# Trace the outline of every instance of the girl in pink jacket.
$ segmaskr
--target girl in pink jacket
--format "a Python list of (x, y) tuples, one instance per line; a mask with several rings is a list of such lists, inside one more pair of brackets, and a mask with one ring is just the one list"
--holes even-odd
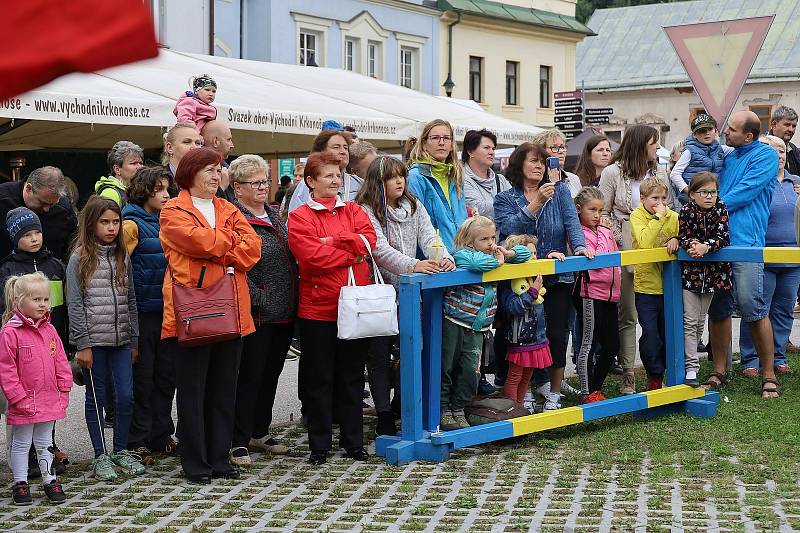
[(217, 119), (217, 109), (212, 105), (215, 99), (217, 88), (216, 82), (207, 74), (191, 78), (192, 87), (192, 91), (187, 91), (179, 97), (173, 112), (176, 115), (177, 123), (194, 123), (200, 132), (207, 122)]
[[(581, 403), (590, 403), (606, 399), (602, 393), (602, 386), (609, 372), (613, 359), (619, 352), (618, 318), (617, 304), (620, 298), (620, 285), (621, 271), (620, 267), (606, 267), (581, 272), (576, 278), (574, 294), (574, 303), (577, 311), (578, 329), (581, 333), (580, 344), (576, 365), (581, 384)], [(619, 251), (612, 231), (599, 224), (604, 204), (603, 195), (597, 187), (583, 187), (575, 198), (576, 207), (586, 241), (586, 246), (598, 254)]]
[(72, 383), (72, 375), (63, 345), (54, 326), (49, 322), (50, 300), (50, 282), (43, 273), (36, 273), (10, 277), (5, 284), (5, 313), (2, 318), (3, 326), (0, 332), (0, 385), (8, 401), (7, 422), (11, 427), (10, 450), (10, 464), (14, 478), (12, 489), (12, 500), (15, 505), (30, 505), (32, 500), (27, 478), (28, 470), (28, 452), (33, 442), (41, 471), (45, 494), (52, 504), (64, 503), (66, 497), (54, 474), (52, 466), (53, 457), (50, 449), (53, 445), (52, 434), (55, 421), (65, 417)]

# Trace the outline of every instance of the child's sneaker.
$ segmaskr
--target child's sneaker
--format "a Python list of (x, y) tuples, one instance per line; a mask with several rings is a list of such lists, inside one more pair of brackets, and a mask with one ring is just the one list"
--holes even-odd
[(137, 455), (127, 450), (122, 450), (118, 452), (112, 452), (109, 456), (111, 462), (122, 469), (126, 474), (140, 475), (145, 473), (145, 466), (140, 462), (141, 458)]
[(26, 505), (32, 505), (32, 498), (29, 485), (26, 481), (17, 481), (12, 487), (12, 496), (13, 504), (21, 506)]
[(451, 411), (446, 411), (441, 414), (439, 429), (442, 431), (449, 431), (453, 430), (460, 429), (460, 425), (459, 424), (454, 417)]
[(562, 380), (560, 390), (561, 394), (570, 396), (579, 397), (580, 391), (569, 384), (566, 380)]
[(587, 404), (605, 400), (607, 399), (602, 393), (601, 391), (595, 391), (591, 393), (583, 396), (581, 400), (581, 404)]
[(663, 386), (663, 380), (662, 376), (654, 375), (649, 375), (647, 382), (647, 390), (649, 391), (661, 389)]
[(523, 406), (529, 413), (533, 414), (535, 411), (535, 405), (534, 396), (532, 392), (528, 391), (525, 395), (523, 402)]
[(118, 476), (113, 467), (113, 464), (110, 458), (107, 454), (102, 454), (94, 459), (92, 466), (93, 476), (97, 479), (103, 481), (110, 481), (115, 480)]
[(544, 404), (543, 410), (548, 411), (557, 410), (561, 408), (560, 400), (562, 396), (558, 393), (548, 392), (546, 396), (545, 395), (546, 400)]
[(471, 427), (468, 421), (466, 420), (465, 415), (463, 410), (454, 410), (452, 413), (454, 419), (459, 429), (462, 429)]
[(635, 373), (627, 371), (623, 373), (622, 384), (620, 389), (620, 393), (624, 395), (630, 395), (636, 393), (635, 386)]
[(697, 378), (697, 373), (694, 371), (687, 371), (685, 377), (685, 384), (691, 387), (696, 388), (700, 386), (700, 382)]
[(54, 479), (49, 483), (44, 484), (44, 491), (50, 503), (55, 504), (61, 504), (66, 500), (66, 496), (64, 492), (60, 483), (55, 479)]
[(247, 448), (245, 447), (236, 447), (231, 449), (229, 453), (229, 460), (232, 465), (239, 466), (252, 466), (252, 461)]

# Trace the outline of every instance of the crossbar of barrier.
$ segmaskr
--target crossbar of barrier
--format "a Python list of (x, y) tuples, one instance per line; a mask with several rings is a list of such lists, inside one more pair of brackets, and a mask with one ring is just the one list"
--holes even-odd
[[(680, 261), (717, 262), (800, 263), (800, 248), (762, 248), (728, 247), (699, 259), (691, 258), (681, 249), (676, 256), (668, 254), (666, 248), (634, 250), (600, 254), (591, 259), (579, 256), (568, 257), (563, 261), (544, 259), (518, 264), (506, 264), (490, 272), (478, 273), (462, 270), (431, 275), (402, 275), (399, 287), (401, 371), (401, 430), (398, 436), (381, 436), (376, 439), (376, 454), (385, 457), (388, 464), (398, 465), (417, 460), (440, 462), (447, 460), (452, 450), (629, 413), (646, 417), (682, 411), (696, 417), (710, 417), (716, 414), (719, 398), (716, 392), (686, 386), (684, 368), (683, 312)], [(619, 266), (663, 262), (666, 351), (665, 388), (573, 407), (445, 432), (439, 431), (440, 405), (442, 303), (444, 289), (454, 286)]]

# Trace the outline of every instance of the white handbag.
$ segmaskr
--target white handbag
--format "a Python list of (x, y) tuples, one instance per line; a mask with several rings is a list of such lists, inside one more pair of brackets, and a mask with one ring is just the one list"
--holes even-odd
[(349, 340), (373, 337), (390, 336), (399, 334), (397, 311), (396, 292), (393, 285), (385, 283), (375, 262), (368, 242), (363, 235), (359, 235), (365, 244), (372, 262), (376, 283), (362, 286), (357, 286), (352, 267), (348, 267), (348, 285), (341, 288), (338, 304), (338, 312), (337, 323), (339, 339)]

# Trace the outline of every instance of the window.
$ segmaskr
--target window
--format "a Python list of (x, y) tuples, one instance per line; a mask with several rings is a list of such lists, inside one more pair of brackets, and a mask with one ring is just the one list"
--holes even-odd
[(750, 111), (754, 112), (759, 118), (761, 125), (761, 130), (762, 134), (766, 134), (770, 129), (769, 123), (772, 111), (772, 106), (766, 105), (751, 105), (749, 107)]
[(518, 105), (518, 75), (519, 63), (512, 61), (506, 61), (506, 105), (511, 105), (515, 106)]
[(382, 74), (381, 57), (381, 43), (372, 41), (369, 41), (367, 47), (367, 75), (373, 78), (380, 79)]
[(400, 85), (407, 88), (416, 89), (416, 54), (417, 50), (409, 47), (401, 47), (400, 52)]
[(551, 66), (540, 66), (539, 99), (539, 107), (544, 108), (551, 108)]
[(314, 65), (319, 66), (318, 59), (318, 35), (313, 32), (300, 31), (299, 37), (300, 65)]
[(483, 58), (474, 56), (469, 56), (469, 89), (470, 99), (477, 102), (482, 102), (482, 68)]
[(359, 48), (357, 39), (347, 38), (345, 41), (345, 47), (344, 68), (349, 71), (359, 72), (360, 70), (358, 55)]

